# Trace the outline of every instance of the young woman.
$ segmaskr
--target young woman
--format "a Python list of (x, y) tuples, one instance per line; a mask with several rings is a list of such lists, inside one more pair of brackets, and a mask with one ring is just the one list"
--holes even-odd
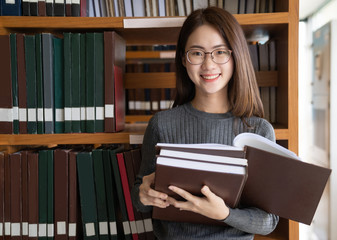
[(275, 141), (274, 129), (263, 117), (263, 107), (259, 97), (258, 88), (245, 37), (240, 25), (231, 14), (220, 8), (211, 7), (206, 9), (196, 10), (188, 17), (182, 26), (177, 45), (176, 56), (177, 95), (172, 109), (155, 114), (150, 121), (144, 136), (144, 141), (142, 147), (142, 165), (132, 192), (133, 202), (139, 211), (151, 211), (153, 206), (164, 208), (171, 205), (184, 211), (192, 211), (226, 223), (226, 226), (202, 225), (198, 224), (153, 220), (154, 232), (158, 239), (253, 239), (255, 234), (267, 234), (273, 231), (279, 221), (279, 217), (256, 208), (241, 206), (235, 209), (228, 208), (223, 200), (217, 196), (205, 185), (201, 190), (203, 197), (194, 196), (184, 190), (174, 186), (169, 186), (171, 190), (182, 196), (187, 201), (177, 201), (160, 192), (155, 191), (152, 187), (154, 181), (155, 161), (155, 146), (157, 142), (170, 143), (215, 143), (231, 145), (235, 136), (242, 132), (253, 132)]

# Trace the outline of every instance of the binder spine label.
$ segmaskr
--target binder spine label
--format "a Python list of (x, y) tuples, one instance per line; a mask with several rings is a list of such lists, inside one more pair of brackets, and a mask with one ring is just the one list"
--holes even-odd
[(106, 104), (105, 107), (105, 118), (114, 118), (114, 104)]
[(60, 221), (58, 222), (57, 223), (57, 235), (65, 235), (66, 233), (66, 222), (64, 221)]
[(90, 237), (91, 236), (95, 236), (95, 227), (94, 223), (87, 223), (86, 222), (85, 227), (86, 236)]
[(76, 237), (76, 223), (69, 223), (69, 234), (68, 232), (69, 237)]

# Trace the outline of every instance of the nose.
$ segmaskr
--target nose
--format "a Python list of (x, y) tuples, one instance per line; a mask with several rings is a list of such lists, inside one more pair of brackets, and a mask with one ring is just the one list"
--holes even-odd
[(205, 53), (205, 58), (203, 63), (202, 66), (207, 69), (210, 68), (214, 67), (216, 63), (213, 61), (213, 57), (211, 53)]

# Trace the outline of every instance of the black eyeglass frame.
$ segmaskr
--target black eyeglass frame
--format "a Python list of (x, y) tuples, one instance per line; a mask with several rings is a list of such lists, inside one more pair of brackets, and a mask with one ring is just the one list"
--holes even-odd
[[(193, 65), (200, 65), (204, 63), (206, 59), (206, 54), (210, 54), (211, 56), (212, 61), (217, 64), (225, 64), (229, 61), (233, 51), (228, 49), (223, 49), (219, 48), (221, 49), (214, 49), (213, 51), (209, 52), (204, 51), (200, 49), (190, 49), (185, 52), (186, 57), (189, 63)], [(202, 62), (197, 64), (191, 62), (190, 58), (189, 60), (189, 55), (187, 54), (191, 51), (200, 51), (204, 53), (205, 54), (204, 58)], [(222, 63), (217, 63), (214, 59), (213, 53), (218, 50), (221, 50), (229, 52), (229, 56), (226, 62)]]

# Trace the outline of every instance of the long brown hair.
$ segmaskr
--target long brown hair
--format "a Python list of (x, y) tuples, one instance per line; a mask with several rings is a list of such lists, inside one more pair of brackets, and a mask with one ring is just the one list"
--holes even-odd
[(183, 64), (183, 60), (185, 55), (185, 48), (188, 38), (195, 29), (204, 24), (209, 24), (215, 27), (223, 37), (226, 44), (233, 52), (234, 68), (233, 76), (228, 84), (228, 95), (231, 111), (236, 117), (244, 118), (254, 116), (263, 117), (264, 113), (262, 104), (259, 93), (255, 74), (251, 60), (245, 36), (240, 25), (234, 17), (230, 13), (223, 9), (215, 7), (208, 7), (210, 8), (196, 10), (189, 15), (185, 21), (181, 29), (177, 44), (175, 61), (176, 63), (176, 95), (173, 107), (175, 107), (191, 101), (195, 96), (195, 88), (194, 84), (189, 78), (186, 69)]

